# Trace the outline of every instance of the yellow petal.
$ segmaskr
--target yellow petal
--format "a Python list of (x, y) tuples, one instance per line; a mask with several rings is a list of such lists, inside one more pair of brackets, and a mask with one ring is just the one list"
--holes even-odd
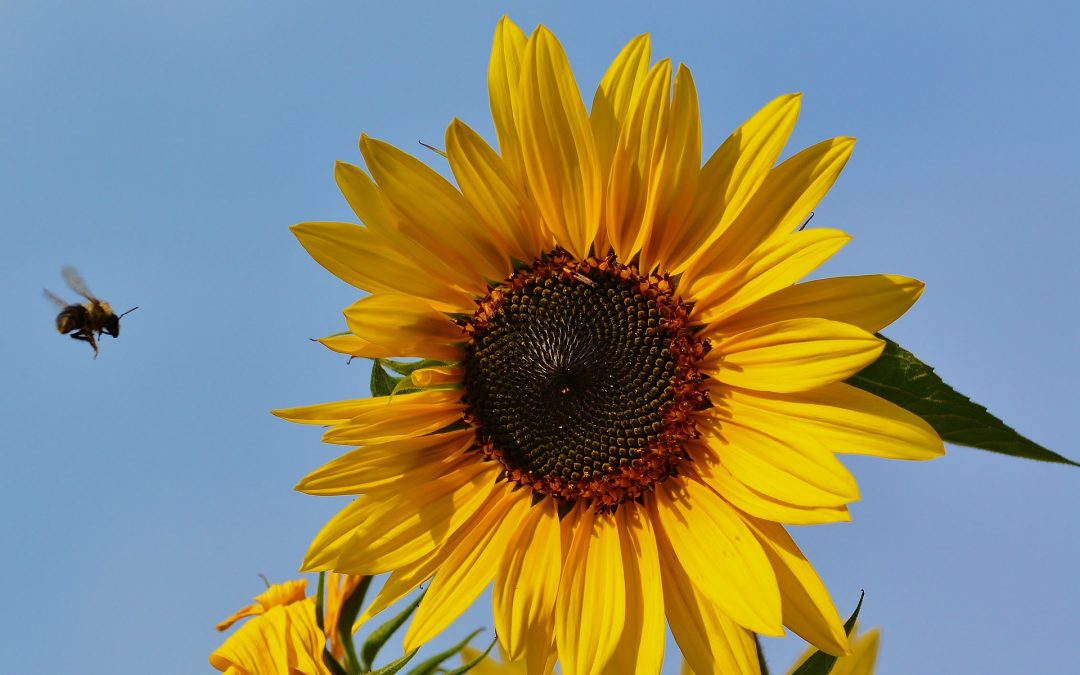
[(801, 225), (834, 182), (851, 154), (855, 141), (850, 138), (836, 138), (815, 145), (795, 155), (773, 169), (736, 220), (711, 245), (707, 252), (703, 249), (693, 267), (703, 265), (716, 266), (717, 262), (708, 262), (709, 258), (718, 259), (739, 260), (772, 238), (785, 236)]
[(757, 651), (751, 632), (722, 613), (694, 584), (661, 528), (656, 527), (657, 535), (665, 610), (672, 633), (686, 661), (696, 673), (734, 673), (753, 675), (760, 673)]
[(449, 366), (435, 366), (414, 370), (410, 376), (411, 383), (417, 387), (424, 388), (451, 386), (455, 386), (461, 383), (464, 371), (462, 368)]
[(849, 324), (821, 319), (792, 319), (756, 328), (724, 338), (716, 344), (704, 361), (703, 371), (719, 382), (733, 386), (764, 391), (783, 392), (804, 391), (836, 382), (851, 376), (877, 359), (884, 347), (884, 341), (865, 331)]
[(273, 607), (301, 601), (305, 598), (307, 579), (288, 580), (281, 584), (272, 585), (265, 591), (254, 598), (256, 602), (243, 608), (216, 625), (216, 630), (221, 631), (226, 630), (242, 618), (261, 614)]
[(345, 223), (323, 222), (310, 222), (293, 225), (291, 230), (310, 255), (321, 265), (337, 277), (359, 289), (371, 292), (389, 290), (426, 299), (438, 310), (454, 312), (471, 312), (475, 307), (471, 293), (486, 295), (486, 287), (480, 275), (460, 275), (452, 283), (429, 272), (429, 267), (417, 267), (417, 261), (393, 246), (383, 237), (369, 229)]
[[(404, 273), (417, 268), (418, 262), (409, 252), (424, 248), (414, 239), (400, 229), (400, 224), (406, 219), (385, 197), (382, 191), (367, 173), (358, 167), (338, 161), (335, 168), (335, 178), (340, 189), (355, 213), (382, 242), (407, 263), (399, 272)], [(480, 280), (476, 274), (463, 274), (463, 270), (449, 266), (443, 259), (429, 256), (423, 260), (422, 269), (424, 274), (445, 285), (473, 288)]]
[(433, 257), (451, 261), (462, 270), (476, 270), (476, 276), (494, 280), (504, 278), (510, 271), (509, 254), (501, 249), (499, 239), (490, 235), (475, 212), (453, 185), (436, 172), (415, 158), (389, 144), (364, 136), (360, 143), (361, 152), (378, 185), (392, 204), (405, 218), (399, 227)]
[(312, 544), (302, 566), (307, 572), (327, 569), (355, 575), (380, 574), (416, 560), (440, 546), (460, 527), (471, 518), (489, 493), (497, 473), (494, 467), (476, 462), (466, 464), (453, 473), (438, 480), (389, 494), (359, 498), (326, 525)]
[(815, 506), (807, 507), (794, 505), (766, 494), (755, 491), (734, 477), (709, 448), (697, 446), (692, 453), (695, 459), (693, 473), (704, 483), (724, 499), (740, 510), (761, 518), (781, 523), (803, 525), (850, 521), (850, 515), (846, 506)]
[(464, 455), (476, 439), (471, 430), (465, 429), (367, 446), (350, 452), (326, 464), (303, 478), (295, 489), (311, 495), (355, 495), (388, 488), (398, 490), (401, 480), (424, 482), (435, 479), (450, 471), (462, 461), (476, 461), (475, 457)]
[(523, 185), (512, 177), (504, 160), (497, 155), (477, 133), (456, 118), (447, 129), (446, 144), (449, 163), (463, 195), (482, 218), (489, 229), (497, 235), (504, 249), (517, 260), (529, 262), (546, 248), (546, 238), (536, 206), (528, 196)]
[(784, 624), (796, 633), (824, 652), (837, 656), (851, 653), (843, 623), (824, 585), (812, 566), (782, 526), (771, 522), (758, 520), (748, 516), (746, 522), (761, 543), (775, 570), (781, 593)]
[(625, 122), (632, 97), (637, 93), (649, 70), (650, 50), (650, 39), (648, 34), (642, 34), (631, 40), (620, 52), (609, 67), (595, 93), (590, 114), (590, 123), (596, 143), (597, 152), (604, 175), (608, 172), (620, 130)]
[[(628, 119), (632, 100), (638, 97), (648, 72), (651, 48), (649, 34), (642, 34), (631, 40), (616, 57), (602, 79), (595, 93), (590, 114), (590, 124), (596, 144), (598, 158), (601, 174), (601, 183), (606, 193), (610, 194), (609, 177), (613, 159), (622, 130)], [(594, 250), (603, 254), (609, 247), (606, 224), (608, 216), (602, 212), (602, 222), (594, 242)], [(602, 204), (602, 209), (606, 209), (606, 205)]]
[(732, 261), (733, 266), (700, 267), (685, 273), (681, 284), (688, 296), (698, 302), (694, 314), (698, 320), (711, 323), (710, 332), (721, 331), (723, 319), (767, 296), (800, 280), (831, 257), (850, 240), (850, 236), (840, 231), (822, 228), (799, 232), (767, 243), (744, 258)]
[[(474, 675), (515, 675), (518, 671), (510, 668), (505, 664), (500, 664), (490, 657), (484, 657), (475, 665), (468, 672)], [(467, 646), (460, 651), (460, 657), (463, 665), (470, 663), (482, 656), (483, 652)]]
[(732, 389), (723, 395), (725, 408), (733, 418), (757, 419), (768, 428), (797, 437), (801, 434), (813, 436), (834, 453), (865, 454), (896, 459), (921, 460), (931, 459), (944, 454), (944, 447), (938, 434), (920, 417), (874, 395), (844, 383), (837, 383), (810, 391), (786, 394), (772, 394)]
[(363, 411), (327, 431), (322, 438), (324, 442), (343, 445), (366, 445), (419, 436), (438, 431), (460, 420), (464, 407), (460, 400), (460, 392), (448, 390), (429, 391), (369, 399), (376, 403), (364, 407)]
[(355, 399), (280, 409), (270, 411), (274, 415), (286, 420), (300, 424), (342, 424), (357, 418), (365, 419), (387, 413), (392, 405), (400, 406), (435, 405), (443, 405), (455, 402), (455, 395), (450, 392), (422, 392), (410, 394), (403, 394), (395, 396), (378, 396), (367, 399)]
[(880, 637), (880, 630), (870, 630), (856, 638), (852, 643), (853, 655), (839, 658), (833, 670), (831, 675), (873, 675), (875, 666)]
[(351, 400), (341, 401), (305, 406), (271, 410), (272, 414), (278, 417), (294, 423), (320, 425), (328, 425), (337, 424), (347, 420), (358, 413), (369, 399), (353, 399)]
[(529, 40), (523, 60), (519, 91), (521, 110), (518, 120), (528, 186), (546, 223), (558, 242), (578, 258), (585, 258), (599, 225), (602, 184), (599, 164), (588, 118), (569, 64), (561, 46), (549, 30), (541, 25)]
[(511, 660), (518, 660), (525, 655), (527, 646), (550, 641), (554, 631), (554, 608), (561, 571), (561, 537), (558, 517), (552, 500), (544, 499), (530, 509), (522, 520), (501, 561), (496, 576), (492, 599), (496, 634)]
[(762, 634), (782, 635), (780, 598), (775, 576), (767, 557), (737, 512), (708, 487), (692, 478), (678, 480), (670, 479), (659, 485), (653, 505), (654, 523), (659, 523), (676, 556), (701, 593), (714, 603), (719, 610), (743, 626)]
[(461, 650), (461, 665), (481, 659), (468, 671), (474, 675), (509, 675), (516, 672), (509, 669), (504, 664), (498, 663), (493, 659), (489, 657), (484, 657), (484, 652), (479, 649), (474, 649), (471, 647), (463, 647)]
[(305, 601), (274, 608), (262, 616), (248, 622), (210, 656), (210, 664), (218, 670), (235, 675), (261, 675), (265, 673), (287, 673), (299, 675), (331, 675), (321, 655), (325, 645), (325, 636), (317, 624), (314, 598)]
[(388, 293), (378, 293), (358, 300), (344, 311), (347, 324), (354, 335), (374, 345), (384, 347), (396, 356), (427, 358), (446, 361), (459, 361), (462, 357), (461, 348), (455, 344), (465, 342), (465, 336), (461, 328), (455, 324), (444, 314), (435, 310), (427, 303), (415, 297)]
[(623, 504), (615, 514), (624, 566), (626, 589), (626, 612), (625, 626), (613, 659), (605, 672), (614, 675), (628, 674), (651, 675), (660, 672), (664, 654), (665, 617), (660, 565), (657, 550), (657, 544), (649, 513), (636, 504)]
[(335, 181), (346, 200), (359, 219), (372, 230), (382, 233), (394, 231), (396, 218), (392, 211), (392, 207), (387, 203), (378, 187), (365, 171), (354, 165), (339, 161), (335, 165)]
[(782, 432), (774, 434), (772, 429), (743, 421), (737, 422), (725, 421), (719, 425), (704, 425), (702, 438), (734, 476), (753, 490), (799, 506), (840, 506), (860, 498), (855, 479), (837, 459), (814, 438), (788, 440)]
[(685, 228), (672, 248), (673, 273), (683, 272), (694, 259), (696, 253), (708, 251), (735, 220), (764, 181), (790, 135), (798, 115), (801, 98), (799, 94), (788, 94), (773, 100), (738, 128), (716, 151), (701, 170), (695, 202)]
[(696, 89), (689, 69), (681, 65), (676, 74), (662, 168), (656, 186), (654, 224), (650, 229), (641, 254), (641, 269), (668, 269), (669, 255), (678, 238), (683, 233), (694, 202), (701, 165), (701, 130)]
[(595, 514), (579, 505), (577, 510), (564, 519), (574, 518), (572, 541), (564, 563), (556, 608), (555, 626), (559, 657), (564, 675), (589, 675), (601, 673), (613, 656), (624, 626), (627, 602), (618, 531), (613, 516)]
[(404, 637), (404, 650), (408, 652), (421, 646), (433, 638), (466, 610), (492, 580), (514, 532), (529, 506), (528, 493), (513, 490), (512, 483), (503, 482), (495, 488), (470, 524), (468, 532), (453, 548), (435, 576)]
[(450, 545), (459, 539), (460, 529), (444, 544), (435, 548), (425, 555), (410, 563), (401, 564), (387, 578), (376, 597), (354, 623), (354, 633), (358, 626), (364, 623), (413, 591), (430, 578), (444, 563), (452, 549)]
[(671, 82), (671, 63), (665, 59), (656, 64), (649, 72), (638, 94), (632, 97), (626, 121), (622, 127), (614, 153), (608, 178), (604, 213), (607, 240), (620, 260), (630, 260), (638, 253), (650, 229), (657, 204), (659, 183), (663, 176), (663, 160), (667, 137)]
[(522, 61), (527, 40), (523, 32), (504, 15), (497, 24), (488, 71), (488, 82), (490, 105), (501, 155), (508, 171), (517, 185), (524, 186), (524, 169), (521, 144), (517, 127), (517, 117), (520, 113), (519, 85)]
[(788, 319), (816, 317), (852, 324), (874, 334), (905, 313), (922, 294), (924, 284), (918, 280), (903, 276), (879, 274), (873, 275), (838, 277), (811, 281), (780, 289), (723, 321), (723, 331), (733, 332)]
[[(317, 339), (320, 344), (335, 352), (355, 356), (369, 356), (369, 351), (372, 355), (377, 352), (380, 354), (387, 350), (382, 347), (375, 347), (370, 343), (351, 334), (337, 334)], [(381, 356), (374, 356), (374, 358), (381, 358)]]

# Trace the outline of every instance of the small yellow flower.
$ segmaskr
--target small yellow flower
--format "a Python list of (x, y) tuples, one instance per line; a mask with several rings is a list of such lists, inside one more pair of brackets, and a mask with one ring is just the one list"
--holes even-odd
[(542, 25), (529, 37), (504, 17), (497, 28), (487, 77), (498, 150), (458, 119), (446, 129), (446, 156), (456, 184), (394, 146), (363, 136), (359, 146), (368, 170), (339, 162), (334, 178), (363, 225), (310, 221), (292, 229), (314, 260), (367, 294), (344, 311), (350, 333), (321, 341), (332, 350), (370, 358), (416, 357), (443, 362), (411, 378), (420, 391), (275, 411), (286, 420), (329, 427), (323, 440), (355, 449), (305, 477), (297, 489), (313, 495), (358, 495), (313, 539), (303, 569), (390, 575), (367, 616), (432, 580), (403, 640), (408, 651), (440, 634), (493, 582), (494, 624), (501, 644), (513, 660), (527, 659), (529, 673), (542, 673), (554, 651), (565, 674), (660, 672), (666, 621), (686, 657), (699, 672), (756, 673), (753, 633), (781, 635), (785, 626), (830, 654), (848, 653), (848, 637), (826, 588), (784, 527), (849, 520), (847, 504), (860, 497), (854, 478), (834, 455), (848, 453), (916, 460), (940, 456), (943, 442), (922, 419), (843, 381), (877, 359), (885, 343), (873, 334), (906, 312), (922, 292), (922, 282), (897, 275), (869, 275), (800, 282), (851, 239), (840, 230), (801, 227), (840, 173), (854, 146), (853, 138), (829, 138), (776, 164), (798, 116), (800, 95), (782, 95), (750, 118), (703, 163), (697, 93), (689, 69), (651, 61), (649, 36), (637, 36), (616, 56), (587, 110), (561, 45)]
[(326, 637), (316, 623), (315, 598), (307, 598), (292, 603), (271, 607), (246, 623), (211, 654), (209, 659), (212, 666), (227, 675), (275, 675), (283, 672), (292, 675), (332, 675), (322, 660)]
[(255, 603), (248, 605), (217, 625), (217, 630), (224, 631), (242, 618), (254, 617), (223, 643), (210, 657), (211, 665), (221, 671), (235, 675), (268, 675), (283, 672), (311, 675), (329, 673), (323, 661), (323, 654), (328, 639), (331, 653), (339, 661), (345, 652), (336, 628), (343, 604), (364, 577), (329, 573), (325, 579), (324, 632), (319, 630), (316, 619), (316, 599), (305, 597), (307, 581), (302, 579), (272, 585), (263, 593), (255, 597)]
[(217, 624), (216, 629), (222, 631), (226, 630), (240, 619), (263, 614), (274, 607), (287, 605), (304, 599), (306, 595), (306, 579), (286, 581), (282, 584), (275, 584), (268, 587), (266, 591), (254, 598), (255, 602), (239, 610), (228, 618)]

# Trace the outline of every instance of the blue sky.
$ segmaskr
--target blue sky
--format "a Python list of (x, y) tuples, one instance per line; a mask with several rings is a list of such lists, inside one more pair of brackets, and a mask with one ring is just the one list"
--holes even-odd
[[(928, 290), (912, 312), (885, 332), (936, 367), (945, 379), (1045, 446), (1078, 459), (1073, 421), (1080, 410), (1076, 289), (1080, 284), (1078, 89), (1080, 9), (1073, 3), (813, 3), (724, 6), (719, 3), (527, 3), (63, 2), (8, 0), (0, 4), (0, 188), (4, 241), (0, 274), (9, 326), (0, 338), (4, 409), (0, 498), (0, 570), (9, 588), (0, 624), (8, 664), (21, 673), (208, 673), (207, 654), (222, 640), (212, 627), (260, 590), (259, 572), (277, 581), (292, 577), (310, 537), (344, 502), (294, 493), (297, 479), (336, 454), (312, 429), (291, 426), (268, 415), (271, 408), (365, 395), (367, 372), (307, 340), (342, 329), (340, 311), (356, 293), (311, 262), (286, 229), (296, 221), (352, 218), (332, 181), (333, 160), (360, 161), (355, 142), (362, 131), (440, 163), (416, 141), (440, 145), (445, 125), (457, 115), (491, 138), (484, 77), (492, 31), (503, 12), (527, 29), (544, 21), (563, 41), (582, 89), (590, 92), (621, 44), (640, 32), (653, 33), (653, 54), (689, 64), (699, 89), (707, 151), (765, 102), (784, 92), (804, 91), (803, 112), (788, 153), (837, 134), (859, 137), (854, 158), (813, 222), (847, 230), (855, 239), (822, 274), (901, 273), (924, 279)], [(884, 628), (879, 674), (1064, 672), (1080, 661), (1077, 471), (952, 447), (945, 458), (921, 465), (850, 457), (863, 494), (850, 523), (795, 531), (845, 613), (865, 588), (864, 624)], [(56, 335), (42, 286), (65, 292), (58, 271), (65, 262), (79, 266), (93, 290), (120, 309), (140, 305), (95, 362), (86, 346)], [(492, 621), (482, 602), (446, 633), (447, 642)], [(766, 642), (767, 655), (777, 671), (802, 647), (795, 639)]]

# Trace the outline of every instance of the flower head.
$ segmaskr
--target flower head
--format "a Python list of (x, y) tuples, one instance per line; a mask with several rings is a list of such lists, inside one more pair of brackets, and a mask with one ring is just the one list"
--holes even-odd
[(305, 569), (391, 575), (366, 616), (432, 580), (405, 638), (406, 650), (422, 644), (446, 627), (493, 581), (496, 633), (511, 660), (525, 659), (528, 673), (543, 673), (555, 652), (565, 674), (659, 671), (666, 621), (697, 672), (757, 672), (753, 633), (781, 635), (784, 625), (831, 654), (848, 652), (847, 636), (826, 589), (782, 525), (845, 521), (858, 487), (835, 452), (924, 460), (942, 453), (941, 440), (919, 417), (842, 382), (878, 357), (883, 342), (873, 334), (900, 316), (921, 294), (922, 283), (902, 276), (874, 275), (799, 282), (850, 239), (839, 230), (801, 228), (852, 152), (852, 138), (828, 139), (776, 164), (799, 110), (799, 95), (780, 96), (754, 115), (702, 164), (697, 95), (688, 69), (650, 60), (649, 36), (634, 38), (611, 64), (587, 111), (562, 48), (543, 26), (527, 37), (506, 18), (496, 31), (488, 78), (498, 152), (459, 119), (447, 127), (446, 153), (456, 186), (412, 156), (365, 135), (359, 145), (368, 171), (339, 162), (336, 181), (363, 225), (321, 222), (296, 225), (293, 232), (317, 262), (367, 294), (344, 311), (350, 334), (323, 339), (331, 350), (371, 358), (415, 357), (430, 360), (409, 377), (417, 391), (276, 411), (286, 420), (329, 426), (324, 441), (356, 448), (304, 478), (297, 489), (315, 495), (360, 495), (324, 527), (309, 548)]
[(270, 673), (295, 673), (299, 675), (331, 675), (322, 658), (326, 637), (317, 625), (315, 598), (305, 598), (306, 580), (294, 580), (283, 584), (270, 586), (266, 592), (256, 597), (256, 604), (244, 608), (217, 626), (218, 630), (224, 630), (243, 617), (256, 617), (247, 622), (212, 653), (209, 660), (214, 668), (229, 675), (262, 675)]
[(330, 573), (326, 579), (326, 600), (324, 604), (324, 631), (318, 628), (315, 597), (305, 597), (306, 580), (299, 579), (269, 586), (265, 592), (255, 597), (255, 603), (243, 608), (217, 625), (217, 630), (224, 631), (243, 618), (254, 617), (223, 643), (210, 657), (211, 665), (221, 671), (235, 675), (259, 675), (282, 672), (316, 675), (330, 674), (324, 663), (324, 650), (328, 650), (336, 660), (345, 652), (336, 628), (343, 604), (363, 578), (359, 577)]

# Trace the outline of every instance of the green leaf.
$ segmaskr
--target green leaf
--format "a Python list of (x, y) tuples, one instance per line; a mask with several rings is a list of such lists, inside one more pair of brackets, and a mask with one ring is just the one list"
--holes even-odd
[(399, 382), (405, 379), (392, 376), (384, 369), (383, 364), (384, 360), (380, 359), (372, 359), (372, 367), (370, 385), (371, 392), (374, 397), (388, 396), (392, 394)]
[(393, 396), (417, 392), (421, 391), (421, 389), (412, 385), (410, 378), (402, 378), (397, 384), (391, 394)]
[(478, 665), (490, 653), (497, 641), (497, 638), (491, 642), (486, 650), (471, 661), (457, 668), (446, 672), (445, 675), (462, 675)]
[(324, 622), (324, 601), (325, 579), (325, 572), (320, 572), (318, 576), (318, 581), (316, 595), (316, 620), (318, 628), (325, 633)]
[(876, 361), (849, 379), (848, 383), (887, 400), (921, 417), (947, 442), (1022, 458), (1080, 466), (1076, 463), (1025, 438), (992, 414), (983, 406), (974, 402), (945, 383), (932, 368), (893, 341), (878, 335), (887, 341), (883, 353)]
[(415, 649), (410, 652), (381, 668), (370, 672), (368, 675), (392, 675), (400, 670), (415, 656), (419, 649)]
[(333, 675), (350, 675), (350, 673), (338, 663), (328, 649), (324, 648), (323, 655), (323, 661), (332, 674)]
[(854, 611), (850, 617), (846, 620), (844, 625), (845, 633), (850, 636), (854, 628), (865, 597), (865, 591), (860, 591), (860, 598)]
[(411, 670), (408, 675), (430, 675), (436, 672), (442, 662), (460, 652), (476, 635), (480, 633), (483, 629), (478, 629), (456, 645), (435, 655), (421, 663)]
[(425, 594), (421, 593), (414, 601), (397, 615), (373, 631), (362, 646), (361, 651), (361, 658), (364, 669), (370, 668), (379, 651), (388, 640), (408, 619), (422, 600)]
[(337, 623), (336, 630), (345, 652), (346, 663), (350, 674), (360, 673), (362, 668), (356, 654), (353, 638), (353, 625), (361, 608), (368, 589), (372, 580), (372, 576), (365, 576), (357, 585), (342, 604)]
[[(837, 660), (836, 656), (830, 655), (820, 651), (816, 651), (797, 669), (791, 675), (828, 675), (832, 670)], [(850, 636), (855, 624), (862, 605), (866, 593), (861, 593), (859, 602), (853, 613), (844, 624), (845, 632)]]

